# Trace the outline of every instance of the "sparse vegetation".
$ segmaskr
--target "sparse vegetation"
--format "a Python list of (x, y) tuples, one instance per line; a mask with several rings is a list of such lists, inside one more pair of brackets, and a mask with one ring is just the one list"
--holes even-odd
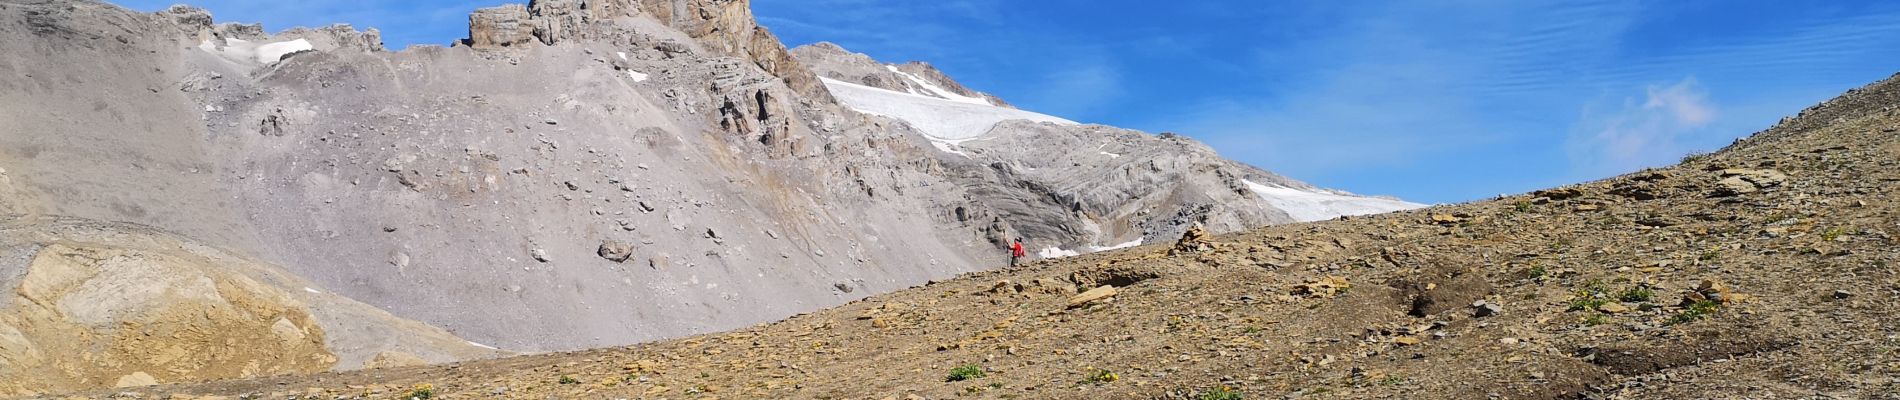
[(1720, 249), (1713, 248), (1708, 250), (1701, 254), (1698, 258), (1699, 261), (1713, 261), (1719, 258), (1721, 254)]
[(1527, 201), (1520, 200), (1515, 203), (1513, 209), (1515, 212), (1522, 213), (1526, 213), (1532, 211), (1532, 204)]
[(1671, 318), (1670, 323), (1677, 324), (1691, 322), (1705, 317), (1719, 310), (1720, 304), (1714, 301), (1708, 300), (1701, 300), (1693, 303), (1686, 307), (1682, 312)]
[(1527, 271), (1529, 278), (1538, 283), (1542, 283), (1548, 278), (1548, 271), (1546, 267), (1542, 265), (1534, 265)]
[(1588, 326), (1596, 326), (1605, 324), (1609, 322), (1608, 316), (1602, 313), (1595, 313), (1593, 312), (1583, 317), (1581, 322)]
[(557, 380), (557, 383), (565, 385), (581, 383), (578, 379), (568, 375), (560, 375)]
[(1684, 155), (1680, 160), (1680, 164), (1687, 164), (1696, 162), (1705, 159), (1709, 156), (1709, 153), (1696, 151)]
[(414, 387), (402, 397), (406, 399), (417, 400), (423, 400), (432, 399), (435, 394), (435, 387), (431, 384), (421, 384)]
[(1638, 285), (1624, 290), (1617, 295), (1618, 300), (1631, 303), (1638, 303), (1649, 302), (1653, 300), (1655, 294), (1653, 290), (1646, 285)]
[(1587, 282), (1584, 287), (1573, 292), (1572, 298), (1569, 303), (1568, 311), (1577, 311), (1594, 310), (1612, 300), (1608, 297), (1609, 289), (1608, 284), (1596, 278)]
[(1215, 388), (1211, 388), (1203, 391), (1195, 398), (1198, 400), (1241, 400), (1244, 398), (1242, 393), (1226, 386)]
[(981, 366), (974, 364), (960, 366), (952, 369), (949, 374), (945, 379), (948, 382), (956, 382), (985, 377), (986, 373)]
[(1102, 384), (1114, 382), (1119, 380), (1119, 375), (1109, 370), (1103, 369), (1092, 369), (1087, 379), (1087, 382), (1097, 384)]
[(1847, 233), (1847, 229), (1844, 227), (1836, 227), (1825, 230), (1821, 234), (1821, 236), (1824, 241), (1836, 241)]

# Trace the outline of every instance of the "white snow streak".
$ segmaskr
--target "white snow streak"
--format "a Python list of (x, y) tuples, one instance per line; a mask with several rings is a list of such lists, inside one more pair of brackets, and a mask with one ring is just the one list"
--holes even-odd
[(1053, 116), (1009, 108), (974, 104), (888, 90), (829, 79), (821, 77), (827, 88), (847, 106), (857, 111), (899, 119), (905, 121), (931, 139), (946, 141), (951, 143), (981, 137), (998, 123), (1009, 120), (1024, 120), (1073, 125), (1078, 123)]
[(467, 343), (474, 346), (488, 349), (493, 350), (499, 350), (495, 347), (483, 344), (471, 341), (467, 341)]
[(955, 142), (951, 141), (936, 140), (932, 139), (930, 141), (933, 146), (947, 153), (959, 155), (967, 158), (971, 158), (970, 155), (958, 149)]
[(925, 90), (932, 93), (924, 93), (924, 95), (932, 95), (951, 101), (970, 104), (988, 106), (995, 106), (985, 98), (964, 96), (947, 89), (937, 86), (922, 78), (899, 70), (895, 65), (886, 65), (886, 69), (901, 76), (914, 83)]
[(1042, 250), (1037, 253), (1039, 258), (1047, 259), (1056, 258), (1076, 256), (1080, 255), (1081, 253), (1071, 250), (1064, 250), (1057, 247), (1050, 247)]
[(635, 82), (644, 82), (649, 79), (649, 75), (644, 73), (628, 70), (627, 73)]
[(1097, 252), (1114, 250), (1133, 247), (1141, 245), (1143, 242), (1143, 238), (1137, 238), (1132, 241), (1105, 247), (1091, 247), (1092, 252)]
[(304, 287), (303, 289), (307, 292), (315, 294), (320, 294), (323, 293), (315, 289), (308, 287)]
[(1289, 188), (1268, 186), (1243, 179), (1244, 184), (1271, 205), (1286, 212), (1293, 218), (1301, 222), (1328, 220), (1340, 216), (1367, 215), (1425, 207), (1425, 205), (1397, 200), (1370, 197), (1350, 196), (1330, 193), (1314, 192)]
[(624, 52), (616, 52), (617, 56), (622, 60), (628, 60), (628, 55)]

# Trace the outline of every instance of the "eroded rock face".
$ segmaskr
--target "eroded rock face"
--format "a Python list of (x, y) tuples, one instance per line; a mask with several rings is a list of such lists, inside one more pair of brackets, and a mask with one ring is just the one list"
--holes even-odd
[(188, 255), (92, 245), (53, 244), (42, 247), (29, 262), (10, 308), (0, 309), (0, 362), (0, 393), (68, 390), (105, 385), (125, 386), (208, 379), (328, 371), (340, 360), (327, 346), (325, 333), (304, 305), (283, 291), (242, 276), (233, 276)]
[(19, 217), (0, 224), (0, 319), (0, 396), (287, 374), (361, 368), (377, 353), (400, 352), (410, 361), (444, 362), (501, 354), (480, 349), (439, 330), (389, 316), (372, 308), (306, 287), (273, 267), (244, 260), (210, 247), (143, 227), (64, 218)]
[(535, 39), (535, 26), (525, 6), (518, 4), (507, 4), (501, 6), (478, 9), (471, 14), (469, 23), (470, 34), (468, 42), (474, 48), (489, 48), (517, 46)]
[(615, 27), (617, 18), (636, 16), (648, 17), (698, 40), (707, 48), (720, 54), (748, 60), (765, 72), (782, 80), (801, 95), (815, 99), (828, 99), (829, 95), (814, 74), (800, 63), (775, 35), (757, 24), (750, 10), (750, 2), (744, 0), (537, 0), (526, 6), (513, 4), (476, 10), (470, 17), (470, 36), (466, 43), (477, 49), (493, 49), (518, 46), (532, 39), (549, 46), (586, 40), (612, 40), (627, 33)]

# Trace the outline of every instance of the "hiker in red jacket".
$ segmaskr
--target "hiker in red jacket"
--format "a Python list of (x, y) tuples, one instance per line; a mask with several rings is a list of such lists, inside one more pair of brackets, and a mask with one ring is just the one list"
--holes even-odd
[(1019, 260), (1026, 257), (1026, 252), (1022, 244), (1022, 239), (1017, 237), (1010, 247), (1011, 254), (1010, 259), (1010, 266), (1012, 267), (1016, 266)]

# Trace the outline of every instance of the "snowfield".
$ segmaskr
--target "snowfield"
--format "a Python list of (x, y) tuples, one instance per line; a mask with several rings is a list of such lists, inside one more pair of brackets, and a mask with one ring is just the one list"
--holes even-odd
[(300, 51), (313, 50), (314, 46), (305, 39), (297, 39), (288, 41), (268, 43), (261, 45), (240, 39), (232, 38), (225, 38), (222, 47), (209, 40), (201, 42), (198, 48), (237, 62), (254, 62), (260, 64), (269, 64), (277, 62), (285, 55)]
[(1301, 222), (1321, 221), (1343, 216), (1351, 216), (1384, 213), (1425, 207), (1427, 205), (1396, 200), (1371, 197), (1359, 197), (1263, 185), (1252, 181), (1243, 180), (1244, 184), (1271, 205), (1286, 212), (1293, 218)]
[[(1010, 120), (1024, 120), (1072, 125), (1079, 124), (1073, 121), (1038, 113), (990, 105), (985, 100), (966, 97), (956, 100), (888, 90), (820, 77), (822, 81), (832, 93), (848, 107), (860, 112), (904, 120), (925, 135), (929, 139), (951, 145), (982, 136), (998, 123)], [(926, 90), (938, 91), (931, 86), (917, 80)], [(943, 90), (941, 94), (956, 95)]]

